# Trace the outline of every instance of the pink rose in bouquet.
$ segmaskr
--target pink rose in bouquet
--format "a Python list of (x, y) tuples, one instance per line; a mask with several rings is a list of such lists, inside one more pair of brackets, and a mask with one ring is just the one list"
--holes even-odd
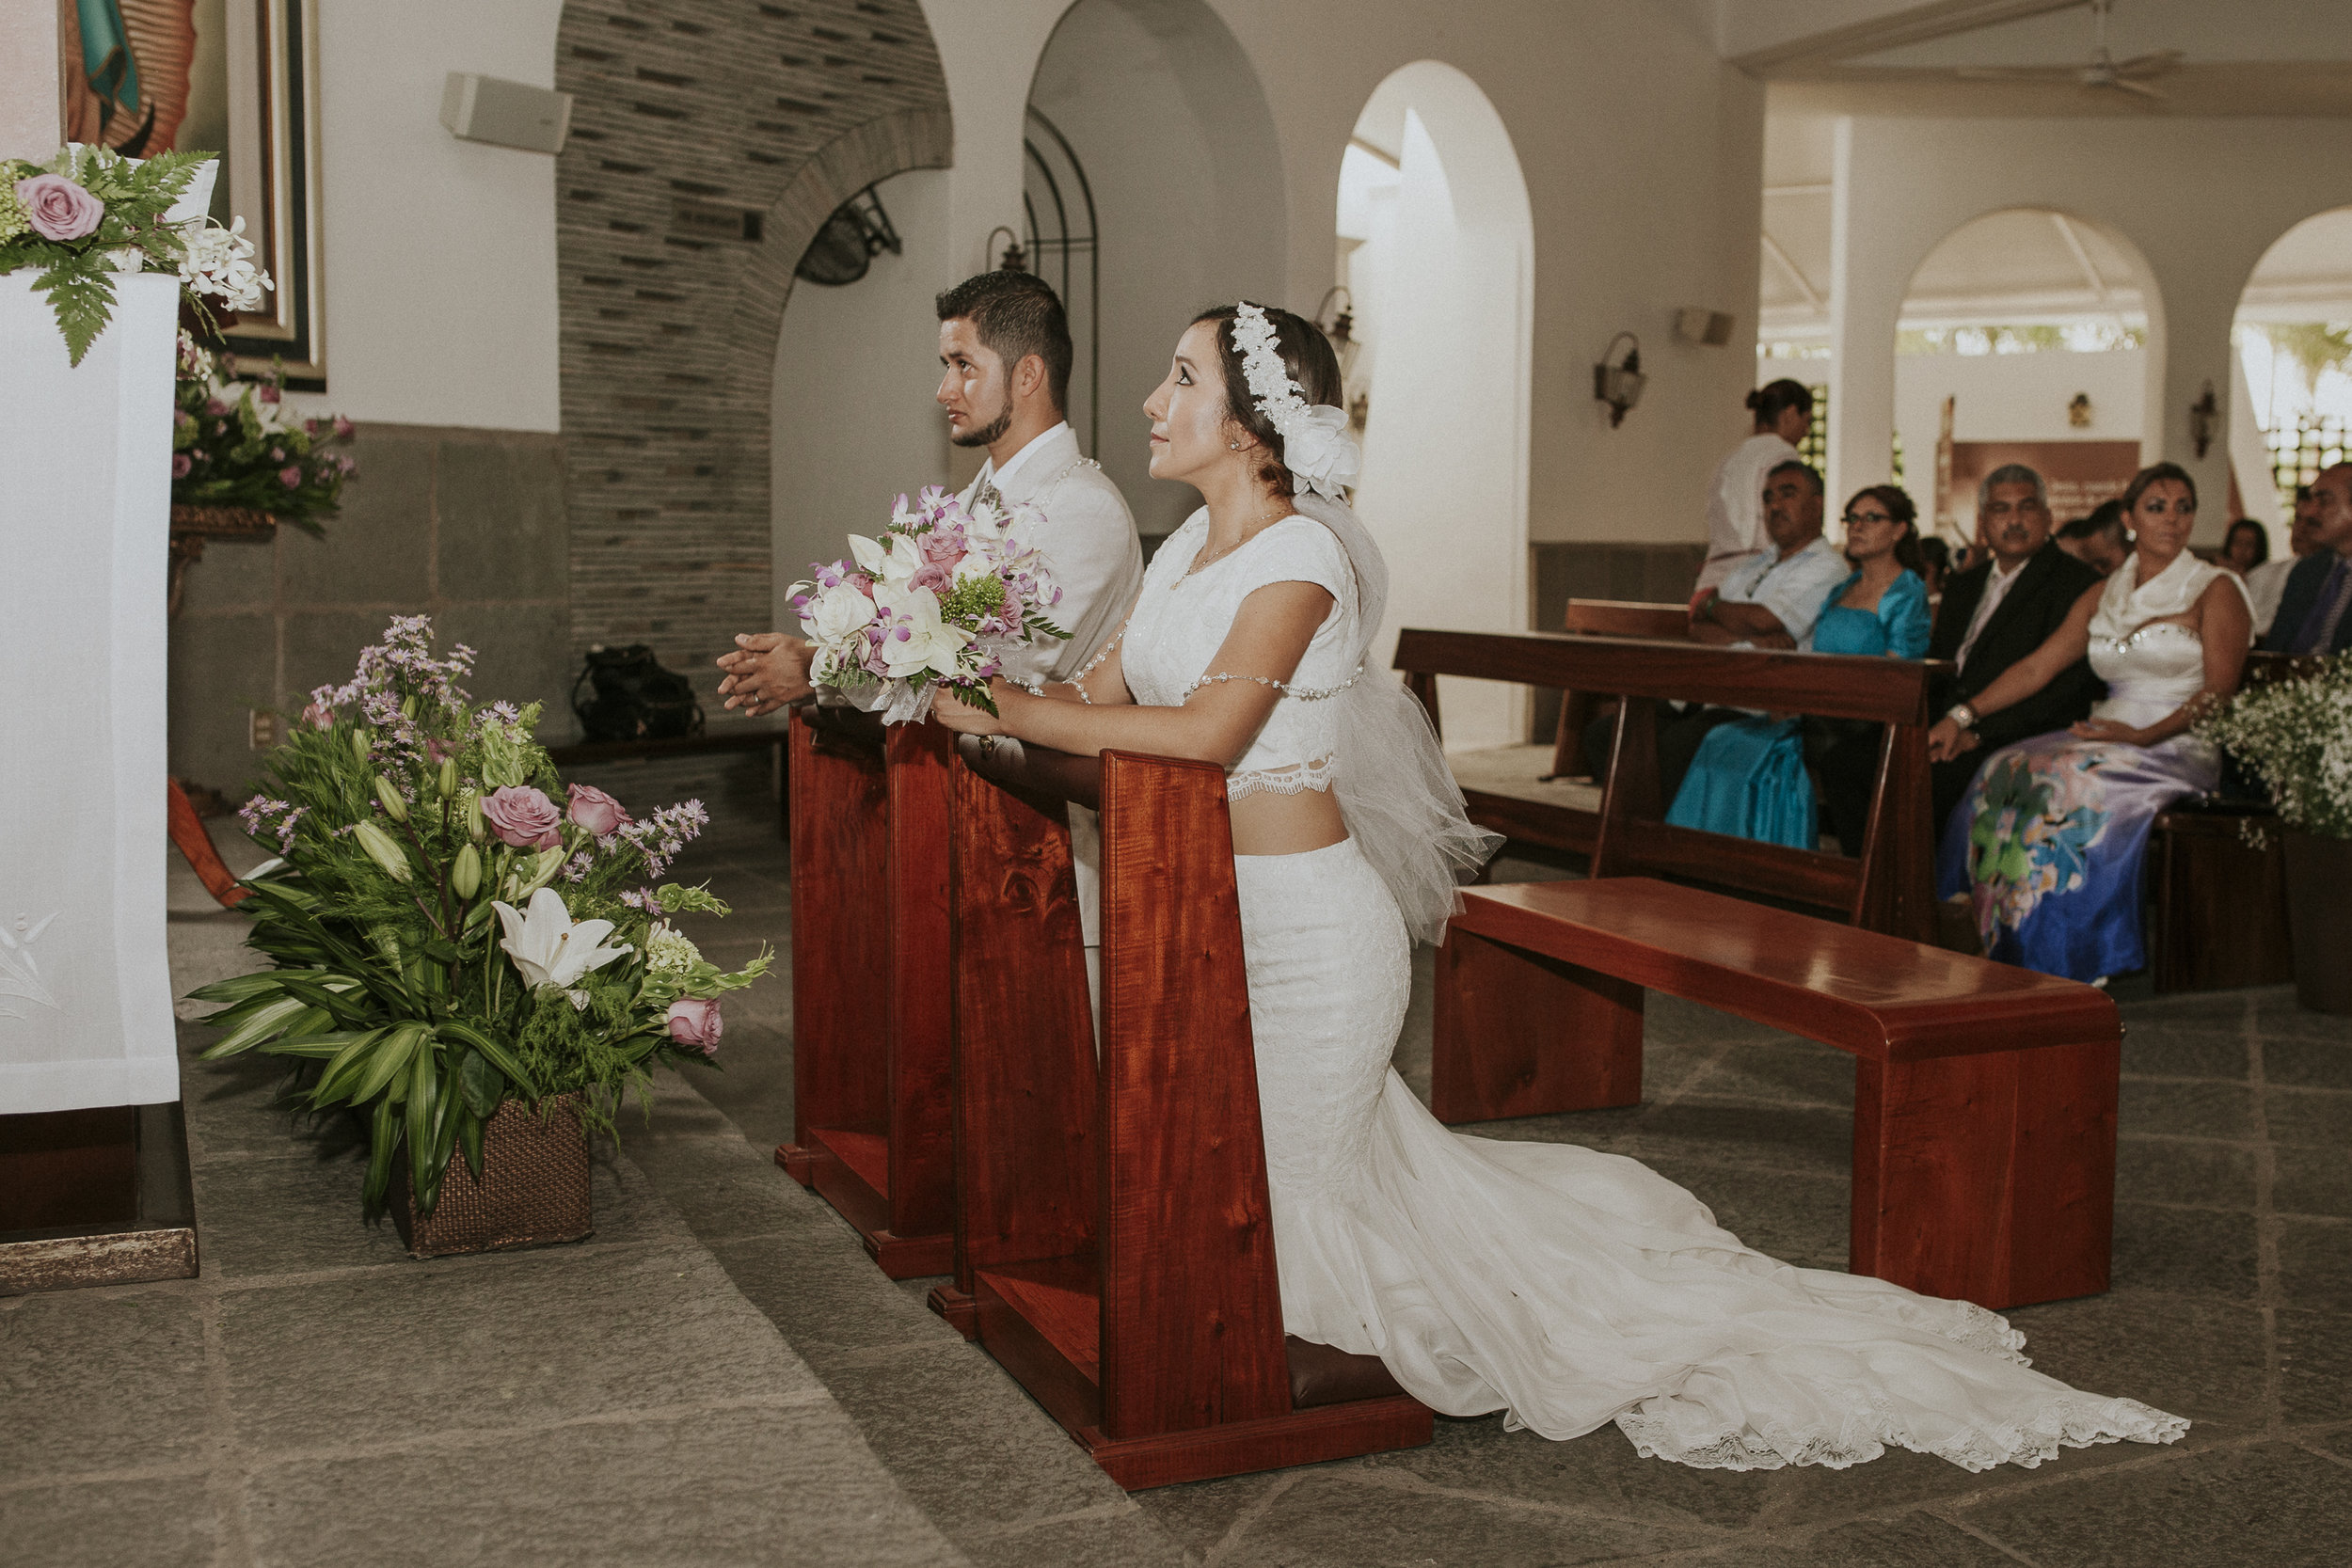
[(723, 1032), (723, 1021), (718, 1001), (693, 998), (680, 998), (670, 1005), (666, 1020), (669, 1036), (674, 1043), (699, 1049), (707, 1056), (714, 1055)]
[(82, 239), (98, 230), (103, 217), (103, 204), (77, 182), (57, 174), (39, 174), (18, 182), (14, 191), (31, 227), (45, 239), (60, 243)]
[(513, 847), (539, 849), (553, 847), (560, 843), (561, 814), (546, 794), (535, 787), (506, 786), (499, 788), (483, 800), (484, 815), (500, 839)]
[(630, 819), (619, 801), (596, 786), (574, 784), (569, 786), (568, 818), (598, 839), (609, 837)]

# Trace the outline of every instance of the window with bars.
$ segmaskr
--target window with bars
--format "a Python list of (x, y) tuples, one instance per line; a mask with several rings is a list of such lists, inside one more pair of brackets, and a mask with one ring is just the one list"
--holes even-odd
[[(1812, 422), (1806, 437), (1798, 447), (1800, 456), (1826, 478), (1828, 471), (1827, 456), (1829, 427), (1829, 386), (1824, 383), (1810, 385), (1809, 389), (1813, 395)], [(1891, 478), (1898, 486), (1905, 483), (1904, 456), (1900, 432), (1894, 434), (1891, 453)]]
[(2265, 432), (2282, 510), (2291, 511), (2296, 489), (2312, 483), (2322, 469), (2352, 459), (2352, 422), (2342, 416), (2298, 415), (2294, 423)]

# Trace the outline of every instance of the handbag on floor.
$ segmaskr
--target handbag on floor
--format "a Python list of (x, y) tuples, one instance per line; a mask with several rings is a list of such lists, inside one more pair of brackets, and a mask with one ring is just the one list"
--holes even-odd
[(571, 705), (585, 742), (621, 741), (674, 738), (701, 734), (705, 718), (688, 677), (660, 666), (650, 646), (634, 644), (616, 648), (592, 645), (571, 692)]

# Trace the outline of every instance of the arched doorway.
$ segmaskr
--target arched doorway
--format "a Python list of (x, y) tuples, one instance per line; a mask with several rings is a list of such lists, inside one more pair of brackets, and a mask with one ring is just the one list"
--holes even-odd
[[(1045, 241), (1031, 263), (1060, 289), (1067, 276), (1078, 360), (1073, 376), (1071, 418), (1082, 442), (1124, 493), (1148, 543), (1178, 527), (1199, 500), (1188, 487), (1151, 480), (1141, 404), (1161, 379), (1183, 326), (1203, 307), (1242, 297), (1280, 299), (1285, 255), (1284, 201), (1279, 143), (1258, 77), (1237, 41), (1205, 0), (1078, 0), (1061, 19), (1039, 61), (1029, 95), (1027, 194), (1034, 234)], [(1091, 195), (1092, 249), (1080, 247), (1087, 193)]]
[[(1525, 630), (1528, 612), (1527, 490), (1534, 243), (1529, 196), (1508, 132), (1483, 90), (1456, 68), (1430, 59), (1401, 68), (1380, 83), (1360, 114), (1343, 166), (1339, 217), (1342, 277), (1355, 301), (1357, 348), (1349, 395), (1368, 398), (1358, 509), (1388, 558), (1392, 589), (1386, 621), (1369, 661), (1385, 667), (1395, 631), (1406, 625), (1485, 631)], [(1465, 751), (1524, 741), (1526, 691), (1514, 686), (1448, 681), (1440, 698), (1449, 747)]]
[(2236, 395), (2232, 398), (2232, 457), (2244, 514), (2263, 522), (2269, 529), (2274, 560), (2289, 548), (2287, 528), (2296, 486), (2309, 483), (2323, 467), (2352, 458), (2352, 208), (2341, 208), (2306, 218), (2274, 242), (2256, 264), (2241, 295), (2233, 325)]
[(1917, 264), (1903, 298), (1897, 340), (1893, 461), (1899, 479), (1935, 530), (1958, 546), (1973, 539), (1976, 486), (1983, 474), (2007, 462), (2025, 462), (2049, 481), (2052, 515), (2061, 525), (2122, 492), (2144, 460), (2145, 409), (2161, 369), (2161, 313), (2148, 265), (2131, 242), (2093, 220), (2045, 209), (2010, 209), (1981, 215), (1953, 230)]

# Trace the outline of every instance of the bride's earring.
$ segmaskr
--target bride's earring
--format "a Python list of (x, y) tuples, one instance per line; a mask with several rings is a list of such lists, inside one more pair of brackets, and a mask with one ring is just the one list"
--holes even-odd
[(1237, 451), (1241, 450), (1241, 444), (1237, 441), (1229, 441), (1229, 451)]

